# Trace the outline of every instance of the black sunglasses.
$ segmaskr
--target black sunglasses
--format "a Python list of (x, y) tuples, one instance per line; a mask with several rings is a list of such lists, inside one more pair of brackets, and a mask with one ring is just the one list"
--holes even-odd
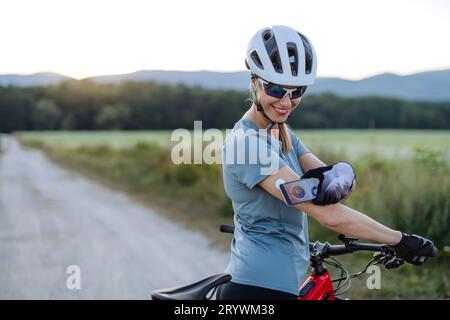
[(258, 80), (262, 85), (264, 89), (265, 93), (272, 97), (279, 99), (283, 99), (285, 96), (289, 95), (290, 100), (291, 99), (297, 99), (301, 97), (305, 92), (307, 88), (307, 86), (301, 86), (296, 88), (290, 89), (284, 88), (283, 86), (271, 83), (264, 80), (260, 78), (258, 78)]

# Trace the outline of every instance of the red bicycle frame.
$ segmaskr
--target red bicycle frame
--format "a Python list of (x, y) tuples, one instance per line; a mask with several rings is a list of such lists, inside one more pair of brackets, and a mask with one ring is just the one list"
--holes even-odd
[(308, 277), (300, 288), (300, 292), (298, 300), (335, 300), (334, 291), (328, 271), (327, 270), (324, 274), (320, 275), (315, 275), (313, 274)]

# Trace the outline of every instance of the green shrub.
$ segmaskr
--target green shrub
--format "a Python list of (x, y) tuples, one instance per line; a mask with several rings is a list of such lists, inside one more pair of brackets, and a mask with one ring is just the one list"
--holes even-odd
[(176, 182), (177, 182), (184, 186), (191, 186), (199, 179), (201, 172), (197, 167), (197, 165), (189, 164), (180, 164), (182, 165), (178, 165), (175, 171), (175, 175), (174, 175)]

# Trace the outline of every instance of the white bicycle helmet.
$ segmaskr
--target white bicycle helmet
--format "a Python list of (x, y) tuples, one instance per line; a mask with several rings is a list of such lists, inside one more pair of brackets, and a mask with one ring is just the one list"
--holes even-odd
[(269, 82), (281, 85), (290, 86), (307, 86), (313, 84), (316, 78), (317, 62), (317, 57), (314, 48), (309, 40), (302, 34), (287, 26), (276, 25), (271, 28), (263, 28), (256, 33), (249, 42), (246, 57), (246, 66), (253, 74)]

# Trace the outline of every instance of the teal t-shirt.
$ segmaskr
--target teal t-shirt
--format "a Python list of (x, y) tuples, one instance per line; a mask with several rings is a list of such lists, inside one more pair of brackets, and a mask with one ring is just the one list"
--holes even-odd
[(225, 271), (232, 276), (232, 281), (237, 283), (258, 286), (290, 293), (298, 295), (300, 286), (304, 279), (309, 265), (309, 248), (307, 215), (294, 207), (290, 207), (261, 188), (258, 184), (273, 172), (287, 165), (301, 177), (303, 173), (297, 157), (310, 152), (290, 129), (292, 148), (288, 154), (282, 153), (280, 141), (268, 135), (264, 129), (260, 130), (254, 122), (244, 117), (236, 123), (232, 131), (228, 134), (223, 146), (222, 160), (224, 185), (226, 193), (231, 200), (234, 211), (235, 232), (231, 245), (231, 256), (230, 261)]

